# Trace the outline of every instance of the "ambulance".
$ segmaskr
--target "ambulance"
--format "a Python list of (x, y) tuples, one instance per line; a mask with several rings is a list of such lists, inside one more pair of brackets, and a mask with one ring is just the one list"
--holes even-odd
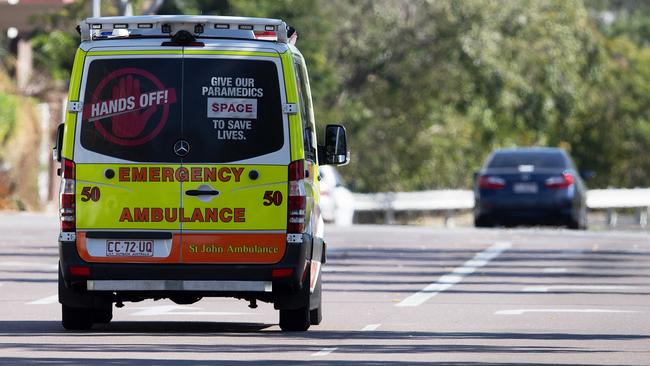
[(317, 139), (308, 75), (303, 56), (295, 46), (296, 32), (280, 19), (209, 16), (138, 16), (89, 18), (79, 23), (81, 42), (75, 56), (64, 123), (59, 126), (54, 155), (61, 165), (59, 260), (59, 295), (64, 329), (85, 330), (112, 320), (114, 307), (149, 299), (168, 299), (178, 304), (191, 304), (205, 297), (229, 297), (243, 300), (256, 309), (258, 301), (270, 303), (279, 311), (279, 327), (286, 331), (304, 331), (322, 321), (322, 289), (321, 266), (326, 260), (326, 244), (323, 239), (323, 221), (319, 207), (319, 164), (342, 165), (349, 160), (344, 126), (327, 124), (320, 145)]

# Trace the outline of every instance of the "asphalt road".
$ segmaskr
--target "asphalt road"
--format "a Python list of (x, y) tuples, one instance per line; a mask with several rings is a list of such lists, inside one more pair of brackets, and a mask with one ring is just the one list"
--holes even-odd
[(57, 222), (54, 216), (0, 213), (0, 365), (34, 364), (51, 365), (81, 364), (86, 365), (302, 365), (650, 365), (650, 233), (611, 232), (579, 232), (545, 229), (488, 230), (366, 226), (343, 228), (328, 227), (326, 237), (330, 249), (324, 275), (324, 322), (304, 333), (284, 333), (277, 327), (278, 315), (267, 303), (253, 310), (243, 301), (210, 298), (185, 307), (166, 301), (131, 303), (117, 310), (112, 324), (97, 326), (90, 332), (65, 332), (60, 325), (60, 307), (56, 299)]

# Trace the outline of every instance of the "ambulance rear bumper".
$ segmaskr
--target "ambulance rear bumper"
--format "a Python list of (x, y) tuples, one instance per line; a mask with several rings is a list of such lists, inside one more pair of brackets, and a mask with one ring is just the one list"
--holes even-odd
[(216, 281), (178, 280), (130, 280), (126, 281), (114, 280), (87, 280), (87, 291), (192, 291), (231, 292), (272, 292), (272, 281)]
[[(303, 241), (299, 243), (287, 243), (285, 255), (277, 264), (199, 264), (177, 263), (102, 263), (86, 262), (80, 257), (74, 241), (59, 241), (59, 252), (61, 275), (67, 286), (74, 284), (77, 289), (80, 285), (86, 290), (96, 292), (103, 291), (170, 292), (248, 292), (267, 293), (281, 287), (287, 289), (300, 290), (308, 279), (307, 272), (311, 259), (321, 262), (321, 252), (314, 257), (312, 251), (312, 236), (303, 233)], [(79, 266), (89, 268), (87, 276), (72, 275), (70, 268)], [(291, 269), (290, 273), (284, 272), (282, 276), (273, 275), (276, 269)]]

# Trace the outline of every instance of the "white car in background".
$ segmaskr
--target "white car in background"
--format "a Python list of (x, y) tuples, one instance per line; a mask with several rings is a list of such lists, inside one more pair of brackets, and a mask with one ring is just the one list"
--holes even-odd
[(325, 222), (333, 223), (339, 226), (348, 226), (352, 225), (354, 213), (354, 199), (350, 190), (345, 187), (344, 182), (341, 176), (333, 166), (324, 165), (319, 167), (320, 183), (320, 188), (321, 192), (320, 199), (320, 206), (322, 215)]

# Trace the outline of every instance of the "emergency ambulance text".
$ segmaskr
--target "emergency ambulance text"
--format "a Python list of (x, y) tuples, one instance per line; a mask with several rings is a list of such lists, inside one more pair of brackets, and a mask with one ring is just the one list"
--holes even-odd
[(217, 222), (230, 223), (228, 222), (241, 223), (246, 222), (245, 215), (245, 208), (195, 208), (189, 216), (186, 213), (184, 208), (155, 208), (157, 207), (148, 208), (134, 207), (136, 208), (123, 207), (119, 220), (121, 222)]
[(223, 167), (219, 168), (199, 167), (181, 167), (174, 169), (170, 167), (119, 167), (118, 172), (119, 182), (218, 182), (240, 182), (240, 180), (245, 168), (241, 167)]

